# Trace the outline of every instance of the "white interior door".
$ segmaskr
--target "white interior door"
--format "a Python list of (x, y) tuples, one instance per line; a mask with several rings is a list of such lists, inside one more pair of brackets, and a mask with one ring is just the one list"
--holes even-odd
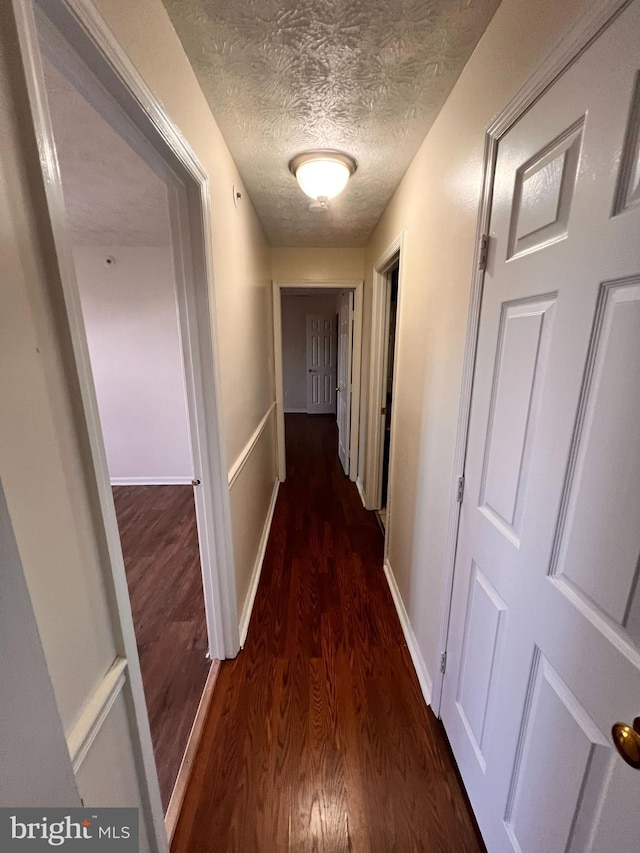
[(306, 316), (307, 387), (307, 414), (313, 414), (336, 413), (336, 314), (314, 314)]
[(636, 853), (640, 848), (640, 772), (625, 764), (612, 745), (611, 726), (619, 720), (629, 723), (640, 714), (640, 183), (640, 2), (636, 0), (580, 57), (499, 143), (491, 216), (491, 241), (483, 298), (443, 702), (443, 720), (489, 852), (516, 851), (523, 853)]
[(338, 375), (336, 404), (337, 408), (338, 442), (338, 454), (346, 476), (350, 471), (350, 438), (352, 387), (351, 379), (353, 336), (354, 295), (352, 291), (341, 292), (339, 299), (338, 328), (338, 364), (337, 369)]

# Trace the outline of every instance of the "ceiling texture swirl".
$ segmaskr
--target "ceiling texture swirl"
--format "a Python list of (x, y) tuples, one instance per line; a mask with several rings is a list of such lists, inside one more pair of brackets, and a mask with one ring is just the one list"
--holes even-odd
[[(364, 245), (498, 5), (498, 0), (163, 0), (241, 174), (271, 244), (283, 246), (360, 246)], [(342, 149), (357, 158), (358, 169), (341, 196), (331, 201), (328, 210), (316, 213), (288, 170), (289, 159), (301, 151), (315, 147)]]

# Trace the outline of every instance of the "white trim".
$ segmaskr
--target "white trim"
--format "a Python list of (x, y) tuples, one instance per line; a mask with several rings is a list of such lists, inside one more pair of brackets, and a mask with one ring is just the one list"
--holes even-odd
[(582, 15), (515, 96), (491, 123), (485, 135), (483, 176), (476, 231), (476, 249), (474, 254), (459, 408), (451, 486), (437, 652), (434, 663), (433, 704), (434, 714), (440, 716), (444, 675), (440, 671), (439, 661), (446, 650), (452, 598), (461, 506), (456, 499), (457, 480), (464, 472), (470, 415), (473, 380), (484, 278), (484, 272), (478, 270), (480, 238), (489, 232), (489, 226), (493, 181), (499, 141), (519, 119), (578, 58), (603, 29), (609, 26), (632, 0), (595, 0), (591, 7)]
[(432, 695), (432, 681), (414, 633), (394, 576), (389, 560), (385, 558), (384, 565), (384, 571), (395, 606), (407, 645), (419, 682), (425, 703), (430, 706)]
[(186, 747), (172, 792), (165, 816), (165, 827), (169, 843), (171, 844), (178, 821), (204, 727), (212, 699), (215, 685), (220, 667), (220, 660), (212, 662), (189, 736)]
[(364, 508), (367, 509), (367, 503), (364, 488), (359, 476), (358, 476), (355, 481), (357, 489), (359, 494)]
[(363, 335), (364, 282), (360, 280), (337, 281), (333, 280), (319, 281), (272, 281), (275, 378), (276, 397), (278, 476), (282, 483), (286, 477), (286, 451), (285, 447), (283, 365), (281, 290), (287, 288), (318, 290), (354, 290), (354, 319), (352, 361), (350, 451), (350, 479), (355, 482), (358, 474), (359, 433), (361, 392), (361, 370)]
[(239, 648), (236, 595), (225, 444), (221, 421), (220, 377), (216, 339), (215, 291), (211, 272), (211, 245), (207, 245), (206, 235), (211, 235), (210, 211), (208, 205), (208, 180), (197, 189), (191, 180), (191, 196), (175, 181), (168, 188), (178, 312), (181, 337), (194, 476), (201, 481), (194, 493), (210, 657), (216, 659), (235, 656)]
[(231, 468), (228, 474), (228, 484), (230, 489), (232, 488), (239, 476), (261, 436), (276, 406), (275, 400), (269, 408), (263, 417), (245, 446)]
[(67, 737), (67, 745), (75, 773), (77, 773), (116, 699), (121, 691), (126, 679), (127, 660), (118, 656), (88, 701)]
[(276, 479), (274, 485), (270, 502), (260, 542), (256, 559), (252, 573), (251, 581), (240, 619), (240, 646), (244, 647), (260, 578), (275, 509), (280, 483), (279, 479)]
[(111, 486), (143, 486), (147, 485), (152, 486), (187, 485), (192, 485), (192, 478), (185, 476), (140, 476), (136, 477), (110, 477)]

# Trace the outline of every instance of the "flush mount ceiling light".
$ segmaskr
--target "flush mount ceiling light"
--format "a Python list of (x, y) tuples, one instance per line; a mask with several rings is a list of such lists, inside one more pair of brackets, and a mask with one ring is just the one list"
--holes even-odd
[(337, 196), (345, 187), (349, 179), (358, 167), (354, 158), (342, 152), (324, 149), (304, 152), (295, 156), (289, 163), (289, 169), (296, 178), (303, 192), (324, 207), (329, 200)]

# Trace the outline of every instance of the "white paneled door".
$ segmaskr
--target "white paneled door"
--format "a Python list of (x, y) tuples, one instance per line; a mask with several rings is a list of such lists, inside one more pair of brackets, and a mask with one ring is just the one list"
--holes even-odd
[(307, 385), (307, 414), (327, 414), (336, 412), (336, 314), (315, 314), (306, 316)]
[(338, 375), (336, 404), (337, 408), (338, 443), (338, 453), (340, 461), (346, 475), (350, 474), (350, 449), (351, 405), (352, 393), (351, 384), (353, 333), (354, 296), (353, 291), (345, 291), (340, 294), (339, 301), (338, 326), (338, 358), (337, 367)]
[(640, 74), (640, 0), (635, 0), (500, 140), (493, 190), (490, 251), (484, 287), (442, 709), (444, 724), (490, 853), (637, 853), (640, 849), (640, 771), (625, 763), (614, 747), (610, 727), (619, 720), (631, 724), (640, 713)]

